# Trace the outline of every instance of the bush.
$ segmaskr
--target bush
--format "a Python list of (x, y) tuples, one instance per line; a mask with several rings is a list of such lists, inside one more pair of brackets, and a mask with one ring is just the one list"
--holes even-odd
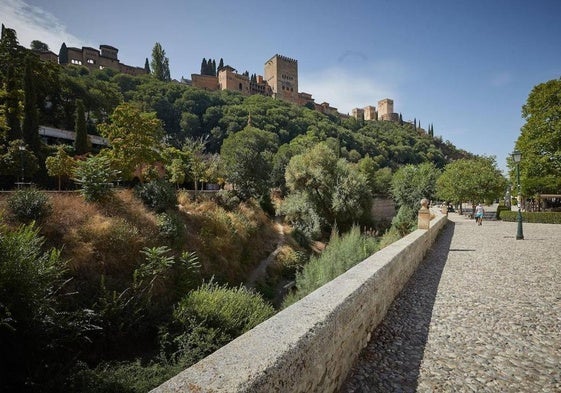
[(32, 224), (10, 232), (0, 226), (0, 339), (3, 355), (0, 359), (0, 368), (3, 374), (2, 387), (6, 391), (29, 391), (33, 385), (38, 385), (65, 372), (74, 355), (78, 352), (78, 346), (86, 345), (86, 333), (97, 328), (90, 323), (93, 316), (90, 310), (64, 311), (62, 299), (70, 297), (64, 292), (65, 276), (65, 265), (61, 260), (59, 250), (43, 251), (44, 239), (38, 235), (38, 229)]
[[(561, 212), (522, 212), (522, 218), (523, 222), (534, 223), (542, 223), (557, 224), (561, 224)], [(514, 211), (502, 210), (500, 213), (500, 219), (504, 221), (514, 222), (517, 221), (517, 215), (518, 213)]]
[(240, 205), (241, 201), (240, 199), (234, 191), (224, 190), (220, 190), (215, 196), (214, 201), (220, 206), (227, 210), (231, 211)]
[(190, 293), (179, 302), (174, 313), (174, 318), (184, 325), (189, 325), (202, 323), (209, 328), (217, 329), (234, 338), (253, 328), (273, 315), (274, 311), (273, 307), (265, 302), (259, 295), (242, 286), (235, 288), (229, 288), (213, 282), (203, 284), (199, 289)]
[(164, 212), (165, 210), (174, 208), (178, 204), (176, 192), (172, 184), (167, 181), (159, 179), (146, 183), (137, 185), (135, 189), (136, 194), (143, 202), (147, 206), (158, 213)]
[(181, 219), (177, 214), (173, 213), (162, 213), (158, 215), (158, 224), (159, 236), (164, 239), (172, 241), (175, 241), (181, 238), (185, 231), (185, 225)]
[(23, 223), (29, 223), (32, 221), (41, 221), (51, 213), (52, 209), (48, 196), (41, 191), (32, 188), (30, 189), (22, 189), (15, 192), (7, 201), (8, 207), (11, 212), (17, 220)]
[(87, 158), (87, 160), (78, 162), (75, 172), (75, 181), (81, 185), (80, 192), (86, 201), (93, 202), (102, 200), (112, 194), (113, 188), (113, 181), (117, 175), (118, 171), (111, 169), (111, 163), (109, 157), (99, 155)]
[(392, 227), (398, 232), (400, 237), (402, 237), (408, 234), (413, 230), (416, 225), (417, 214), (415, 210), (403, 204), (399, 209), (396, 215), (392, 220)]
[(296, 275), (296, 292), (289, 294), (283, 303), (283, 308), (289, 306), (323, 285), (332, 280), (363, 260), (374, 253), (378, 248), (375, 238), (362, 235), (358, 227), (354, 226), (347, 234), (340, 236), (335, 232), (332, 235), (328, 245), (319, 257), (312, 257), (309, 263), (304, 266), (303, 270)]

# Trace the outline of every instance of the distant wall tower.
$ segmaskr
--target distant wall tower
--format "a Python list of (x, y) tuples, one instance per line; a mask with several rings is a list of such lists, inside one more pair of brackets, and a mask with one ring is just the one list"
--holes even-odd
[(298, 94), (298, 64), (296, 60), (277, 54), (265, 63), (264, 72), (265, 80), (272, 90), (273, 97), (295, 103), (299, 103)]
[(384, 119), (385, 117), (389, 117), (390, 114), (393, 113), (394, 109), (394, 104), (392, 99), (387, 98), (382, 100), (378, 101), (378, 115), (380, 119)]

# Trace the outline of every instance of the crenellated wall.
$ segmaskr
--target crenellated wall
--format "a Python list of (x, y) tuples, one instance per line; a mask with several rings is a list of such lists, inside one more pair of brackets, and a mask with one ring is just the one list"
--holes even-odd
[(447, 221), (447, 217), (435, 211), (436, 216), (431, 222), (430, 230), (418, 230), (379, 251), (337, 278), (271, 318), (153, 390), (154, 393), (173, 392), (213, 393), (226, 392), (270, 393), (275, 392), (307, 393), (312, 392), (334, 392), (341, 386), (353, 363), (370, 338), (371, 333), (384, 317), (389, 307), (424, 257)]

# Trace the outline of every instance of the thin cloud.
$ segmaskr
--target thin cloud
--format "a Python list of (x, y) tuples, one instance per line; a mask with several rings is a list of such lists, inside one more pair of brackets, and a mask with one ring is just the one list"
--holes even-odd
[(57, 53), (63, 41), (69, 46), (92, 46), (92, 45), (73, 35), (67, 32), (66, 27), (53, 15), (47, 11), (39, 7), (28, 4), (22, 0), (2, 0), (0, 3), (0, 14), (2, 18), (2, 23), (7, 27), (15, 30), (20, 44), (26, 47), (30, 47), (31, 41), (38, 40), (47, 44), (52, 52)]
[(369, 74), (359, 74), (355, 71), (339, 68), (331, 68), (310, 74), (303, 74), (299, 75), (299, 91), (311, 93), (316, 103), (328, 102), (333, 107), (337, 108), (340, 113), (350, 113), (353, 108), (361, 108), (369, 105), (376, 106), (378, 101), (385, 98), (391, 98), (395, 100), (399, 100), (398, 93), (396, 89), (388, 79), (383, 79), (383, 76), (375, 73)]

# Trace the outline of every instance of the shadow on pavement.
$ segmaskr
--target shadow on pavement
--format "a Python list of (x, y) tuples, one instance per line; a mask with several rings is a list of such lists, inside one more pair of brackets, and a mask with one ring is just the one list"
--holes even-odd
[[(446, 263), (454, 231), (455, 223), (450, 220), (427, 255), (400, 294), (394, 301), (382, 323), (375, 329), (368, 345), (362, 352), (339, 393), (394, 392), (416, 392), (420, 368), (426, 346), (433, 308), (442, 272)], [(453, 251), (469, 251), (457, 249)]]

